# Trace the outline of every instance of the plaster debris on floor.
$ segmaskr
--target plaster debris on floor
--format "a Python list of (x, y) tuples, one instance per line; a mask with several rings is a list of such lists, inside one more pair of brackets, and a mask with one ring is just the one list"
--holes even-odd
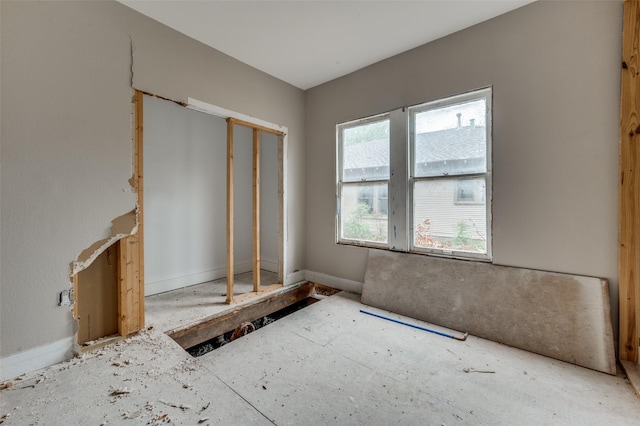
[[(0, 423), (7, 425), (91, 424), (96, 425), (230, 424), (237, 425), (340, 424), (402, 424), (453, 425), (486, 424), (625, 425), (640, 424), (640, 403), (623, 375), (612, 376), (471, 336), (463, 342), (363, 315), (359, 295), (341, 292), (302, 309), (200, 357), (193, 358), (151, 322), (145, 330), (130, 338), (84, 354), (79, 357), (15, 379), (0, 394)], [(437, 329), (434, 325), (378, 310), (388, 316)]]

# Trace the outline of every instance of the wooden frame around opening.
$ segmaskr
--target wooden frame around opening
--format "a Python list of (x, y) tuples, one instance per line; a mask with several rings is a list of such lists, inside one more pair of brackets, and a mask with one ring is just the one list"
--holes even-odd
[(229, 117), (227, 121), (227, 294), (225, 303), (230, 304), (234, 302), (234, 201), (233, 193), (234, 189), (234, 125), (238, 125), (252, 129), (252, 153), (253, 171), (252, 175), (253, 199), (252, 213), (253, 231), (253, 292), (257, 293), (261, 292), (260, 281), (260, 269), (261, 265), (260, 254), (260, 132), (265, 132), (278, 136), (280, 144), (284, 135), (283, 132), (235, 118)]
[(143, 171), (143, 92), (136, 90), (133, 98), (134, 112), (134, 154), (132, 186), (137, 194), (137, 232), (120, 240), (119, 245), (118, 280), (118, 308), (119, 334), (124, 337), (145, 327), (144, 288), (144, 224), (143, 218), (144, 196)]

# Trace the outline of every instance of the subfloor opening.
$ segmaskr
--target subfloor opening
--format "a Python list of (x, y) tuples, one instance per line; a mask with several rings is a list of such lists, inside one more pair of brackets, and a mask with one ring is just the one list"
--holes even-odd
[(319, 301), (317, 297), (308, 297), (302, 300), (270, 314), (263, 316), (252, 321), (244, 322), (239, 325), (235, 328), (197, 345), (185, 350), (193, 357), (198, 357), (219, 348), (236, 340), (250, 333), (268, 325), (299, 310)]
[(199, 356), (234, 340), (240, 337), (326, 297), (333, 295), (340, 290), (312, 283), (306, 283), (272, 292), (261, 298), (255, 299), (226, 311), (218, 313), (202, 320), (196, 324), (192, 324), (183, 328), (170, 331), (166, 333), (183, 348), (194, 356)]

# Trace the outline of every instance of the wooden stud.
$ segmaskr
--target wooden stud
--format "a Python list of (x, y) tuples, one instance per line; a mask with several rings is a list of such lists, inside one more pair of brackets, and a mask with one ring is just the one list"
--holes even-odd
[(230, 305), (233, 301), (234, 283), (234, 196), (233, 192), (234, 188), (233, 182), (234, 178), (234, 156), (233, 152), (234, 144), (234, 122), (230, 117), (227, 121), (227, 272), (227, 294), (225, 303)]
[(126, 336), (143, 328), (145, 323), (144, 298), (144, 241), (143, 237), (144, 223), (143, 209), (144, 205), (143, 176), (143, 93), (136, 90), (133, 98), (135, 127), (134, 132), (134, 143), (133, 180), (132, 185), (136, 191), (138, 199), (137, 220), (138, 228), (136, 233), (121, 239), (117, 244), (118, 270), (118, 331), (121, 336)]
[(235, 124), (253, 129), (255, 129), (279, 136), (285, 135), (283, 134), (285, 133), (270, 128), (255, 124), (245, 121), (238, 119), (229, 117), (227, 120), (232, 122)]
[(278, 221), (278, 282), (280, 283), (284, 283), (284, 254), (285, 250), (284, 243), (284, 215), (285, 217), (284, 198), (285, 167), (284, 160), (284, 141), (285, 137), (284, 134), (278, 136), (277, 152), (278, 160)]
[(119, 246), (118, 253), (118, 331), (121, 336), (126, 336), (129, 332), (129, 296), (129, 279), (127, 265), (128, 242), (126, 237), (118, 242)]
[(638, 363), (640, 297), (640, 117), (640, 80), (638, 74), (640, 70), (640, 11), (639, 0), (624, 0), (621, 88), (620, 159), (619, 190), (619, 359)]
[(253, 292), (260, 292), (260, 270), (261, 266), (260, 251), (260, 130), (256, 128), (253, 128)]
[(140, 255), (138, 235), (132, 235), (119, 240), (118, 255), (119, 259), (118, 266), (118, 292), (119, 296), (118, 305), (118, 330), (120, 335), (126, 336), (139, 330), (144, 326), (140, 322), (140, 310), (145, 310), (140, 304), (140, 299), (139, 295), (140, 291), (139, 256)]
[(134, 143), (135, 147), (134, 169), (135, 185), (137, 191), (138, 203), (137, 220), (138, 218), (137, 243), (138, 279), (136, 289), (137, 304), (138, 310), (137, 314), (138, 318), (138, 327), (136, 331), (145, 327), (144, 290), (144, 190), (143, 167), (143, 112), (144, 114), (143, 105), (144, 99), (143, 92), (137, 90), (135, 93), (135, 118), (136, 122), (135, 131), (135, 139)]
[(78, 303), (77, 299), (78, 295), (78, 275), (77, 273), (72, 276), (73, 288), (73, 318), (75, 319), (79, 319), (78, 312)]

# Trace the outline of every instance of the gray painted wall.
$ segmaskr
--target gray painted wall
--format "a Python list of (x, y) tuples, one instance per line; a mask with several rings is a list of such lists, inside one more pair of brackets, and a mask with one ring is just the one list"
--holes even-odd
[(2, 2), (0, 13), (1, 48), (0, 63), (1, 184), (0, 239), (1, 250), (0, 356), (4, 357), (74, 336), (70, 308), (56, 306), (58, 292), (69, 287), (69, 265), (84, 248), (109, 235), (110, 221), (136, 206), (128, 182), (132, 172), (132, 87), (184, 102), (190, 97), (288, 127), (288, 238), (289, 270), (306, 269), (357, 281), (363, 281), (367, 250), (335, 245), (335, 124), (493, 84), (494, 92), (494, 263), (603, 277), (610, 279), (615, 319), (617, 315), (617, 195), (619, 76), (622, 7), (620, 2), (538, 2), (310, 90), (305, 93), (113, 2)]
[(0, 356), (4, 358), (42, 345), (71, 338), (74, 330), (70, 307), (57, 307), (58, 292), (70, 288), (69, 264), (86, 248), (96, 241), (109, 236), (111, 220), (133, 209), (136, 201), (128, 182), (132, 175), (132, 87), (183, 102), (189, 97), (288, 127), (288, 235), (287, 248), (289, 270), (304, 269), (304, 192), (305, 187), (304, 92), (178, 33), (115, 2), (3, 2), (1, 12), (1, 159), (1, 253)]
[(335, 245), (335, 124), (488, 86), (493, 85), (493, 260), (497, 264), (602, 277), (610, 281), (614, 323), (617, 327), (617, 194), (620, 70), (622, 19), (622, 2), (536, 2), (515, 11), (420, 47), (307, 91), (306, 176), (307, 269), (360, 282), (364, 279), (367, 249)]

